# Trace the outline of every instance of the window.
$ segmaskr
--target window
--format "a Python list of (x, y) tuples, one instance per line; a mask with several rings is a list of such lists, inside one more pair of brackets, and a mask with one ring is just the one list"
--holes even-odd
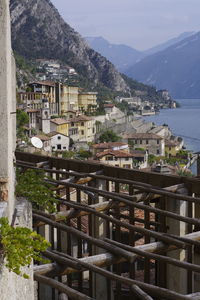
[(52, 149), (55, 149), (55, 146), (53, 146)]
[(128, 161), (129, 161), (129, 157), (126, 157), (125, 160)]
[(119, 160), (117, 159), (119, 158), (115, 157), (115, 161)]
[(142, 144), (142, 140), (140, 140), (140, 144)]
[(157, 154), (160, 154), (160, 152), (158, 148), (157, 150)]
[(157, 144), (161, 143), (159, 142), (161, 141), (157, 140)]
[(115, 164), (115, 167), (119, 167), (119, 165), (117, 164)]
[(169, 151), (171, 151), (171, 147), (169, 147)]
[(61, 150), (61, 144), (58, 144), (57, 146), (57, 150)]
[(84, 122), (81, 122), (81, 126), (84, 126)]
[(57, 139), (60, 140), (61, 138), (61, 136), (58, 136)]
[(81, 135), (84, 135), (84, 130), (81, 130)]
[(136, 140), (132, 142), (136, 143), (134, 144), (137, 144), (137, 140)]
[(113, 161), (113, 156), (106, 156), (106, 161)]
[(73, 123), (72, 121), (71, 126), (74, 127), (74, 122)]
[(123, 169), (124, 168), (130, 169), (132, 167), (130, 166), (132, 165), (127, 164), (123, 165)]
[(66, 148), (64, 145), (63, 149), (65, 150)]
[(149, 144), (149, 142), (150, 141), (146, 140), (146, 144)]

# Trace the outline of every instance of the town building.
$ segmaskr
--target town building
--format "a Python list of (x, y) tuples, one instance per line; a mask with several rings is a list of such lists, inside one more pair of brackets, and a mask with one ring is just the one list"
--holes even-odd
[(123, 136), (123, 140), (128, 142), (130, 144), (137, 150), (137, 149), (146, 150), (148, 154), (151, 154), (157, 156), (165, 156), (165, 139), (155, 134), (149, 133), (135, 133), (131, 134), (127, 134)]
[(54, 118), (50, 120), (50, 132), (56, 132), (69, 136), (69, 127), (70, 122), (68, 120), (61, 118)]
[(182, 149), (183, 145), (183, 141), (179, 139), (178, 141), (178, 139), (174, 140), (170, 139), (172, 140), (165, 140), (165, 155), (168, 157), (175, 157), (180, 150)]
[(124, 151), (116, 150), (105, 150), (107, 151), (100, 152), (96, 154), (96, 157), (100, 162), (108, 164), (112, 166), (131, 169), (133, 168), (133, 164), (134, 154), (129, 153)]
[(56, 101), (56, 90), (55, 83), (51, 81), (39, 81), (37, 82), (33, 82), (28, 84), (28, 86), (31, 90), (31, 92), (35, 93), (39, 93), (45, 95), (45, 98), (48, 99), (49, 103), (55, 103)]
[(69, 146), (70, 140), (69, 136), (56, 132), (51, 132), (47, 134), (50, 139), (51, 143), (51, 150), (54, 151), (67, 151), (69, 150)]
[[(74, 128), (78, 128), (78, 133), (80, 143), (81, 142), (92, 142), (94, 141), (95, 131), (95, 120), (92, 118), (84, 115), (80, 115), (76, 117), (68, 120), (71, 131)], [(72, 138), (73, 140), (73, 137)]]
[(37, 139), (38, 138), (42, 141), (43, 145), (42, 151), (43, 149), (45, 152), (49, 152), (50, 154), (51, 150), (51, 138), (46, 135), (42, 134), (36, 135)]
[(79, 111), (87, 111), (91, 112), (96, 111), (97, 107), (97, 93), (95, 92), (84, 92), (80, 91), (78, 95), (78, 103)]
[(60, 101), (59, 99), (60, 105), (60, 111), (61, 115), (64, 115), (70, 110), (78, 111), (79, 108), (78, 103), (78, 98), (79, 88), (77, 87), (69, 86), (61, 84), (60, 85)]

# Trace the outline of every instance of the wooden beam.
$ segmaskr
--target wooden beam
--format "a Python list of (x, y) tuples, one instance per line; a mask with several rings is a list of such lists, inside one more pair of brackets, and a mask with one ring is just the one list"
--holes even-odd
[(39, 282), (50, 286), (67, 295), (71, 298), (75, 300), (96, 300), (83, 294), (78, 291), (71, 288), (66, 285), (51, 278), (46, 277), (38, 274), (34, 274), (34, 280), (38, 281)]
[[(78, 259), (81, 261), (98, 266), (103, 267), (105, 267), (113, 264), (117, 264), (126, 261), (123, 257), (118, 258), (114, 255), (110, 253), (106, 253), (93, 256)], [(144, 244), (146, 245), (136, 246), (135, 249), (137, 249), (142, 250), (151, 253), (159, 253), (172, 251), (177, 249), (177, 247), (173, 245), (168, 245), (164, 243), (160, 242), (153, 242), (155, 243)], [(60, 268), (56, 263), (52, 263), (50, 264), (34, 266), (34, 272), (38, 273), (39, 274), (46, 274), (50, 272), (54, 271), (59, 274), (58, 270), (63, 273), (60, 275), (65, 275), (76, 272), (78, 271), (69, 267), (64, 268)], [(185, 235), (184, 238), (190, 239), (196, 241), (200, 241), (200, 231)], [(136, 254), (132, 254), (134, 255), (135, 259), (139, 256)]]

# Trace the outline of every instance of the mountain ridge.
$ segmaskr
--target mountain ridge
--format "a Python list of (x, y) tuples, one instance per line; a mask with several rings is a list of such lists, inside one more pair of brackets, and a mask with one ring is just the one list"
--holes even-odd
[(141, 61), (130, 68), (126, 73), (129, 76), (146, 84), (153, 85), (158, 89), (168, 89), (173, 97), (178, 98), (200, 98), (200, 50), (200, 32), (197, 33), (173, 45), (162, 51), (147, 57), (146, 57)]
[(86, 75), (93, 83), (94, 87), (99, 83), (116, 91), (130, 92), (130, 89), (124, 80), (111, 63), (98, 53), (91, 49), (80, 35), (62, 19), (58, 11), (49, 0), (11, 0), (10, 4), (12, 31), (12, 44), (15, 51), (27, 59), (46, 58), (53, 58), (62, 60), (67, 63), (68, 63), (84, 76)]
[(135, 63), (145, 55), (140, 51), (129, 46), (124, 44), (115, 44), (111, 43), (104, 38), (102, 37), (85, 37), (85, 39), (88, 43), (91, 48), (100, 53), (115, 65), (117, 69), (121, 72), (125, 71), (128, 66)]

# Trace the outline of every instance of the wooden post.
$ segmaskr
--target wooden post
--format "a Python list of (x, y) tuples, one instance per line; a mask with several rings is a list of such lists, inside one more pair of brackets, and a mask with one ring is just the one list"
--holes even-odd
[[(166, 281), (166, 287), (171, 290), (183, 294), (187, 294), (187, 271), (180, 268), (176, 266), (170, 265), (168, 264), (166, 268), (167, 272)], [(182, 216), (187, 216), (187, 201), (182, 201), (170, 198), (165, 198), (166, 204), (166, 210), (179, 214)], [(166, 218), (166, 224), (168, 228), (167, 234), (168, 233), (173, 234), (179, 236), (184, 236), (187, 232), (187, 224), (184, 222), (179, 221), (171, 218)], [(182, 250), (176, 250), (167, 253), (167, 256), (173, 258), (183, 261), (187, 259), (187, 254), (185, 250), (181, 249)], [(187, 193), (186, 189), (182, 189), (178, 191), (179, 192), (177, 193), (186, 195)]]
[[(93, 275), (93, 296), (96, 300), (100, 300), (105, 299), (103, 300), (112, 300), (114, 295), (110, 295), (108, 299), (107, 288), (106, 289), (107, 283), (107, 278), (95, 273)], [(104, 239), (106, 236), (106, 227), (107, 225), (105, 220), (101, 218), (93, 216), (93, 225), (94, 231), (93, 233), (96, 238), (100, 239)], [(106, 181), (104, 180), (96, 180), (96, 187), (100, 190), (106, 190)], [(93, 255), (103, 254), (106, 251), (95, 246), (93, 248)], [(105, 201), (105, 197), (99, 196), (98, 199), (98, 203), (101, 203)]]

